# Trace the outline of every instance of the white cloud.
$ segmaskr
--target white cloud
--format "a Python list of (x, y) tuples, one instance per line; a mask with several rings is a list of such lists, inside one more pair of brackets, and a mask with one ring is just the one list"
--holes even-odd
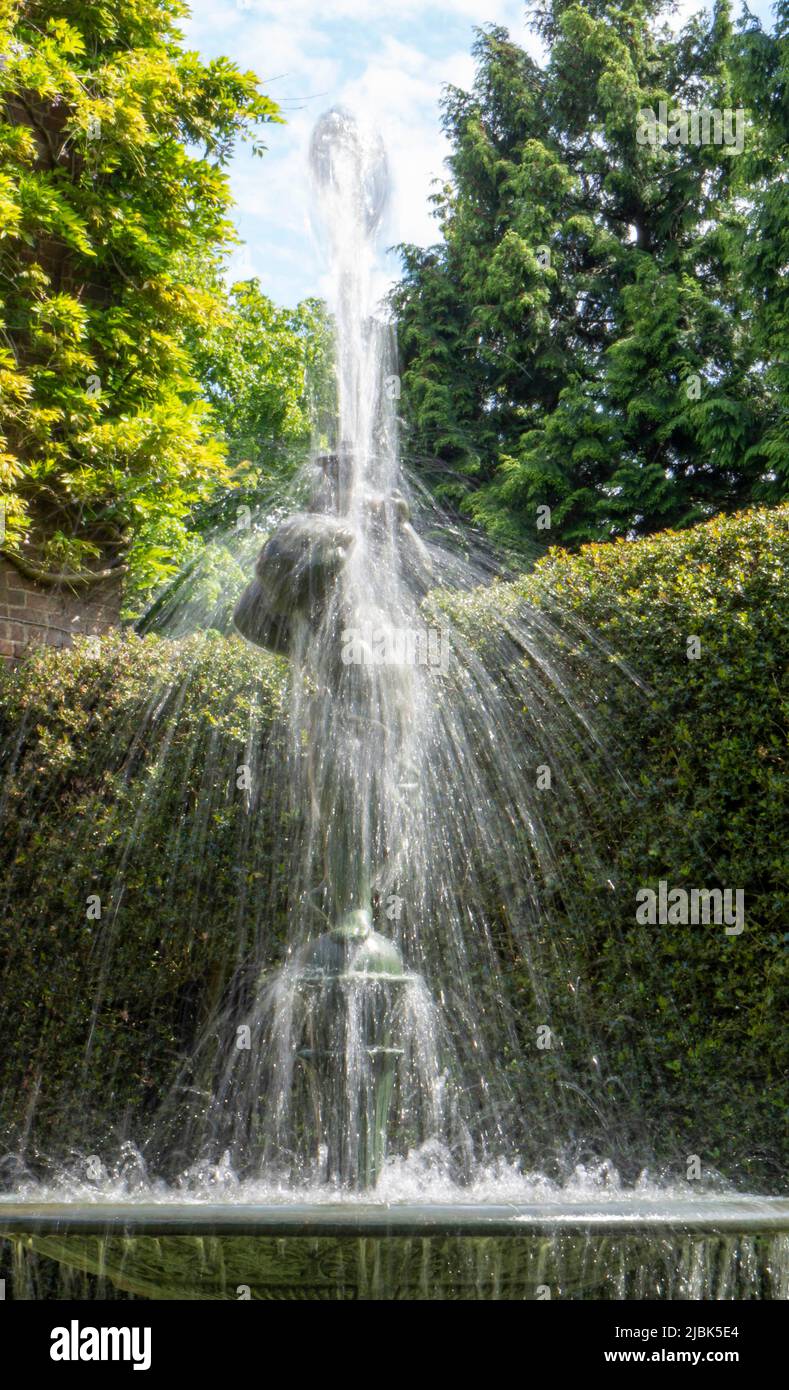
[(428, 60), (424, 54), (390, 38), (359, 76), (345, 84), (340, 95), (342, 103), (380, 131), (388, 149), (393, 185), (389, 232), (393, 240), (425, 241), (436, 238), (435, 227), (429, 212), (428, 196), (434, 180), (444, 174), (443, 162), (450, 150), (440, 127), (439, 97), (444, 83), (466, 86), (473, 80), (473, 64), (470, 55), (460, 52), (441, 60)]

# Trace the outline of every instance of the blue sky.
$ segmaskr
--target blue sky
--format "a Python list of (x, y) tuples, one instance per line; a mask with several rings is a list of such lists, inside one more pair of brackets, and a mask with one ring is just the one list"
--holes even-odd
[[(257, 73), (265, 89), (282, 105), (288, 125), (268, 127), (268, 152), (261, 161), (240, 150), (230, 167), (235, 222), (245, 243), (233, 254), (231, 278), (259, 277), (265, 292), (280, 304), (295, 304), (301, 297), (326, 291), (325, 265), (309, 227), (306, 149), (311, 127), (322, 111), (340, 103), (379, 128), (388, 147), (394, 187), (384, 245), (405, 241), (427, 244), (436, 239), (428, 201), (434, 179), (442, 177), (447, 148), (439, 126), (439, 100), (444, 83), (469, 87), (474, 73), (470, 52), (475, 25), (502, 23), (516, 40), (539, 57), (537, 42), (526, 27), (523, 0), (191, 0), (192, 15), (185, 27), (187, 43), (208, 58), (222, 54)], [(380, 291), (397, 273), (397, 258), (381, 254)], [(680, 18), (705, 7), (702, 0), (679, 0)], [(770, 0), (751, 0), (750, 9), (764, 20), (770, 17)]]

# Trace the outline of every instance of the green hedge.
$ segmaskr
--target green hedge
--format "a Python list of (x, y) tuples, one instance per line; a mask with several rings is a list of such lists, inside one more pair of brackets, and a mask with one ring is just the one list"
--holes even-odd
[[(13, 1133), (35, 1116), (28, 1152), (61, 1155), (72, 1145), (94, 1152), (110, 1132), (136, 1136), (140, 1114), (154, 1108), (210, 1010), (261, 932), (275, 954), (283, 929), (284, 865), (273, 861), (267, 847), (283, 841), (285, 811), (267, 795), (266, 759), (280, 758), (282, 667), (275, 659), (214, 634), (177, 643), (119, 634), (102, 640), (99, 658), (81, 641), (68, 653), (42, 649), (2, 682), (0, 713), (4, 777), (0, 794), (3, 1017), (0, 1030), (2, 1112)], [(252, 765), (257, 796), (238, 789), (237, 767)], [(88, 898), (101, 897), (101, 919), (88, 917)]]
[[(611, 1137), (613, 1150), (650, 1152), (684, 1177), (686, 1155), (699, 1154), (706, 1172), (716, 1168), (731, 1177), (776, 1188), (785, 1183), (786, 1123), (789, 1110), (787, 1015), (789, 819), (787, 815), (787, 663), (789, 659), (789, 507), (753, 511), (635, 543), (587, 546), (574, 556), (554, 550), (518, 590), (532, 602), (560, 603), (600, 638), (612, 656), (635, 672), (648, 690), (617, 684), (606, 720), (630, 794), (600, 766), (599, 793), (614, 829), (608, 854), (612, 892), (606, 900), (593, 886), (584, 895), (580, 868), (573, 901), (587, 903), (583, 933), (574, 932), (579, 976), (609, 1074), (603, 1089), (620, 1098), (622, 1118)], [(746, 929), (730, 937), (718, 926), (637, 926), (635, 892), (644, 886), (656, 890), (661, 878), (672, 887), (744, 889)], [(700, 659), (687, 659), (689, 636), (701, 641)], [(594, 1068), (586, 1066), (586, 1083), (594, 1092)], [(561, 907), (550, 929), (562, 930)], [(583, 1075), (583, 1055), (579, 1046), (576, 1073)]]
[[(599, 802), (596, 870), (562, 833), (560, 799), (554, 829), (566, 863), (561, 886), (544, 885), (540, 939), (529, 942), (530, 971), (517, 935), (502, 929), (501, 948), (527, 1050), (521, 1081), (539, 1144), (528, 1158), (540, 1166), (551, 1130), (579, 1156), (610, 1154), (627, 1175), (648, 1161), (682, 1176), (689, 1153), (740, 1182), (778, 1188), (787, 1108), (786, 984), (787, 980), (785, 746), (789, 508), (747, 513), (635, 543), (587, 547), (575, 556), (552, 551), (529, 577), (453, 603), (469, 627), (485, 634), (491, 616), (528, 602), (545, 607), (573, 634), (579, 622), (596, 634), (611, 672), (629, 668), (640, 678), (618, 677), (596, 715), (610, 754), (584, 763)], [(100, 1150), (106, 1135), (138, 1135), (231, 977), (257, 941), (273, 962), (283, 950), (286, 865), (282, 849), (300, 833), (274, 798), (268, 765), (283, 758), (283, 664), (213, 633), (179, 642), (119, 635), (103, 640), (98, 658), (82, 643), (69, 652), (42, 651), (1, 679), (0, 885), (3, 1012), (0, 1024), (0, 1100), (7, 1142), (30, 1156)], [(747, 926), (737, 938), (716, 927), (637, 926), (635, 892), (662, 879), (673, 886), (744, 888)], [(543, 1022), (547, 995), (562, 1055), (534, 1052), (534, 1028)], [(236, 766), (255, 763), (252, 797), (236, 788)], [(102, 896), (101, 922), (87, 919), (87, 898)], [(533, 963), (546, 977), (542, 1003), (535, 1003)], [(701, 659), (687, 660), (687, 638), (701, 638)]]

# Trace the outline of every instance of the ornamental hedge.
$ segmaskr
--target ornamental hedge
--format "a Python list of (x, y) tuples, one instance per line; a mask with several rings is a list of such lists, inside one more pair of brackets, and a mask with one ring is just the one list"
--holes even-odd
[[(522, 936), (504, 930), (497, 936), (525, 1047), (517, 1078), (536, 1141), (525, 1159), (536, 1167), (610, 1156), (627, 1178), (644, 1166), (684, 1179), (689, 1155), (698, 1154), (704, 1173), (771, 1190), (779, 1189), (787, 1093), (786, 685), (788, 650), (789, 506), (721, 518), (683, 532), (547, 555), (528, 576), (449, 602), (484, 641), (493, 617), (528, 601), (573, 635), (567, 659), (584, 676), (580, 625), (613, 676), (597, 708), (600, 753), (584, 751), (584, 771), (598, 799), (595, 870), (567, 837), (561, 886), (544, 884), (540, 922), (526, 962)], [(285, 664), (214, 631), (177, 641), (123, 632), (67, 651), (42, 650), (0, 677), (0, 906), (0, 966), (4, 1004), (0, 1026), (0, 1116), (8, 1177), (142, 1135), (209, 1015), (255, 945), (273, 962), (281, 957), (285, 938), (286, 848), (299, 832), (266, 769), (283, 759)], [(672, 887), (743, 889), (746, 929), (731, 937), (719, 926), (638, 925), (635, 894), (664, 880)], [(548, 1020), (559, 1042), (554, 1052), (535, 1051), (534, 1031)], [(240, 764), (253, 764), (252, 792), (236, 774)], [(534, 968), (546, 978), (541, 1004), (535, 1000)], [(557, 797), (554, 829), (561, 844), (561, 799)], [(689, 657), (690, 637), (699, 638), (699, 657)]]
[(156, 1105), (200, 1025), (262, 929), (274, 939), (281, 930), (282, 871), (265, 846), (283, 842), (282, 809), (270, 799), (238, 788), (238, 765), (262, 766), (277, 753), (282, 672), (275, 659), (215, 634), (178, 643), (119, 634), (103, 639), (98, 660), (85, 641), (65, 655), (42, 649), (2, 682), (2, 849), (0, 853), (0, 901), (2, 908), (1, 1110), (15, 1133), (33, 1116), (28, 1153), (35, 1157), (41, 1148), (64, 1156), (72, 1146), (100, 1150), (108, 1135), (138, 1134), (140, 1121)]
[[(704, 1170), (776, 1190), (785, 1184), (786, 1124), (789, 1113), (789, 1041), (785, 1024), (789, 999), (789, 816), (787, 812), (787, 668), (789, 661), (789, 506), (722, 517), (680, 533), (667, 532), (645, 541), (586, 546), (575, 555), (552, 551), (519, 589), (531, 602), (558, 602), (599, 637), (612, 656), (638, 675), (644, 686), (617, 685), (608, 719), (627, 793), (620, 782), (600, 777), (600, 797), (609, 799), (611, 895), (589, 893), (585, 930), (578, 941), (579, 972), (609, 1071), (604, 1090), (621, 1103), (613, 1108), (612, 1151), (648, 1153), (684, 1178), (688, 1156), (698, 1154)], [(738, 937), (715, 926), (638, 926), (635, 919), (635, 893), (642, 887), (657, 889), (661, 879), (672, 887), (743, 889), (746, 927)], [(698, 659), (688, 657), (688, 638), (701, 641)]]

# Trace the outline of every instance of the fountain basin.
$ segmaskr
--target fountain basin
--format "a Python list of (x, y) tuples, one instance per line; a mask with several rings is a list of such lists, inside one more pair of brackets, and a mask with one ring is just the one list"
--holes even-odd
[(13, 1233), (55, 1233), (151, 1235), (247, 1235), (293, 1237), (320, 1236), (342, 1237), (433, 1236), (520, 1238), (532, 1234), (550, 1234), (558, 1230), (605, 1234), (649, 1232), (656, 1233), (761, 1234), (789, 1232), (789, 1198), (745, 1196), (690, 1199), (625, 1197), (596, 1202), (575, 1200), (523, 1203), (440, 1202), (390, 1203), (362, 1201), (265, 1203), (188, 1201), (55, 1202), (36, 1203), (0, 1201), (0, 1237)]
[(789, 1200), (746, 1196), (685, 1199), (621, 1196), (595, 1201), (374, 1203), (369, 1201), (272, 1203), (183, 1201), (0, 1202), (0, 1269), (13, 1299), (96, 1299), (137, 1297), (159, 1300), (541, 1300), (779, 1300), (789, 1298)]

